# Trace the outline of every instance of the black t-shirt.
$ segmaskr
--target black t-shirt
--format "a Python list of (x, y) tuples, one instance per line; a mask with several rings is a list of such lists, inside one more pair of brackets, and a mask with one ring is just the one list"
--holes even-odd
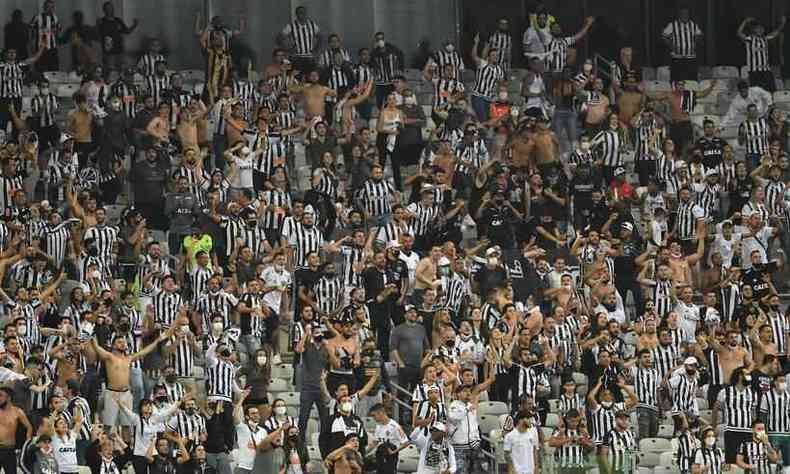
[[(298, 289), (301, 287), (305, 287), (308, 291), (311, 289), (321, 276), (321, 272), (312, 270), (308, 268), (297, 269), (294, 275), (295, 287), (298, 296)], [(302, 305), (297, 296), (296, 302), (296, 306), (294, 314), (295, 319), (298, 321)]]
[(569, 187), (569, 193), (574, 199), (574, 207), (579, 211), (583, 213), (588, 212), (593, 208), (592, 195), (593, 192), (600, 189), (600, 182), (596, 182), (593, 176), (589, 175), (583, 178), (579, 176), (575, 176), (572, 180)]
[(718, 137), (707, 138), (703, 136), (704, 137), (699, 138), (695, 144), (695, 149), (700, 151), (702, 155), (702, 164), (707, 169), (718, 167), (722, 163), (723, 157), (723, 146), (725, 142)]
[(754, 392), (757, 396), (758, 402), (764, 394), (771, 390), (771, 384), (774, 378), (758, 369), (751, 372), (752, 382), (752, 388)]
[(744, 284), (748, 285), (752, 288), (754, 297), (759, 300), (765, 296), (770, 292), (770, 285), (763, 280), (764, 275), (764, 271), (751, 268), (745, 272), (742, 279)]
[(747, 176), (744, 180), (736, 179), (734, 183), (734, 189), (730, 190), (730, 209), (740, 211), (743, 206), (749, 200), (754, 184), (752, 179)]
[(102, 17), (97, 23), (97, 27), (102, 47), (103, 53), (120, 54), (124, 52), (123, 35), (127, 33), (129, 29), (121, 19), (116, 17), (110, 18)]
[(172, 458), (168, 457), (164, 457), (158, 454), (154, 456), (153, 462), (149, 463), (149, 474), (176, 474), (177, 470), (177, 462)]
[(504, 248), (510, 248), (513, 241), (513, 224), (517, 218), (510, 207), (504, 205), (499, 208), (492, 205), (485, 209), (483, 213), (483, 220), (486, 224), (487, 231), (486, 233), (492, 245), (498, 245)]

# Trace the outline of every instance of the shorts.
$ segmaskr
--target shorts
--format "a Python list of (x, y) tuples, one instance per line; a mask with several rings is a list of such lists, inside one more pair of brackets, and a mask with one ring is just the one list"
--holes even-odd
[(115, 426), (119, 419), (122, 426), (130, 426), (134, 423), (120, 407), (113, 396), (119, 396), (121, 402), (125, 405), (133, 410), (133, 396), (131, 391), (127, 390), (123, 392), (114, 391), (109, 389), (104, 389), (102, 419), (102, 424), (109, 426)]

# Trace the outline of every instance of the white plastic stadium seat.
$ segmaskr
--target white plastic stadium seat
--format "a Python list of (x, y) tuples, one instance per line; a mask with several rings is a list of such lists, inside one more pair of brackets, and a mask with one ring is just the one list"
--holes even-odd
[(560, 419), (559, 415), (552, 413), (548, 413), (546, 419), (545, 426), (550, 427), (558, 427), (560, 423)]
[(419, 449), (415, 445), (411, 444), (399, 452), (399, 458), (419, 459), (420, 453)]
[(655, 466), (659, 465), (660, 458), (659, 457), (659, 453), (653, 452), (644, 452), (640, 455), (639, 462), (639, 467), (647, 467), (651, 468)]
[(75, 84), (61, 84), (56, 87), (56, 95), (61, 98), (71, 98), (75, 93), (79, 91), (79, 85)]
[(288, 383), (284, 380), (279, 378), (275, 378), (270, 381), (268, 388), (268, 391), (272, 393), (283, 392), (288, 391)]
[(576, 384), (581, 384), (585, 385), (588, 384), (588, 378), (585, 374), (577, 372), (572, 373), (572, 377)]
[(663, 452), (671, 449), (671, 445), (669, 440), (662, 438), (647, 438), (641, 440), (639, 444), (640, 450), (643, 452), (647, 451), (650, 452)]
[(51, 83), (59, 84), (61, 83), (65, 83), (69, 82), (69, 78), (67, 73), (63, 71), (49, 71), (44, 73), (44, 77)]
[(652, 470), (648, 467), (641, 466), (636, 469), (637, 474), (651, 474), (652, 472)]
[(280, 394), (278, 398), (282, 398), (287, 406), (291, 406), (298, 407), (300, 403), (300, 392), (284, 392)]
[(659, 425), (657, 436), (661, 438), (665, 438), (668, 439), (672, 438), (674, 434), (674, 427), (671, 425)]
[(661, 66), (657, 68), (656, 80), (669, 82), (671, 79), (671, 71), (669, 66)]
[(312, 433), (309, 435), (310, 441), (310, 446), (313, 446), (318, 447), (319, 443), (320, 432), (314, 432), (316, 433)]
[(322, 457), (319, 449), (318, 446), (309, 446), (307, 447), (308, 455), (310, 460), (322, 460)]
[[(553, 434), (554, 432), (554, 428), (550, 427), (544, 427), (540, 427), (544, 437), (544, 440), (548, 440)], [(493, 431), (491, 432), (495, 431), (497, 430), (491, 430)]]
[(739, 69), (735, 66), (715, 66), (712, 71), (714, 78), (739, 78), (740, 74)]
[(740, 78), (746, 80), (748, 80), (749, 74), (749, 69), (747, 66), (743, 66), (740, 70)]
[(642, 79), (645, 80), (655, 80), (657, 72), (655, 68), (649, 67), (643, 67), (642, 70)]
[(481, 415), (492, 415), (496, 416), (509, 413), (508, 405), (504, 402), (492, 401), (478, 403), (478, 413)]
[(782, 90), (784, 91), (778, 91), (774, 92), (773, 97), (774, 102), (778, 102), (776, 103), (783, 102), (790, 102), (790, 91), (786, 91)]
[(276, 377), (285, 380), (289, 381), (293, 379), (293, 366), (286, 364), (276, 365), (272, 366), (272, 377)]
[(560, 405), (560, 400), (558, 399), (551, 399), (549, 400), (548, 401), (549, 407), (549, 411), (552, 413), (559, 413)]
[(488, 436), (491, 431), (495, 429), (499, 429), (501, 425), (498, 417), (491, 415), (478, 415), (478, 421), (480, 430), (484, 435)]
[(708, 410), (709, 408), (708, 400), (705, 398), (697, 398), (697, 405), (699, 410)]
[(676, 466), (675, 452), (665, 452), (660, 454), (660, 465), (665, 466)]
[(646, 81), (645, 86), (645, 90), (650, 93), (661, 92), (671, 92), (671, 84), (666, 81), (656, 80), (653, 81)]
[(653, 469), (653, 474), (679, 474), (680, 472), (678, 467), (671, 466), (659, 465), (660, 466), (655, 466)]
[(401, 473), (406, 473), (410, 474), (416, 472), (419, 460), (414, 458), (399, 458), (397, 466), (397, 471)]

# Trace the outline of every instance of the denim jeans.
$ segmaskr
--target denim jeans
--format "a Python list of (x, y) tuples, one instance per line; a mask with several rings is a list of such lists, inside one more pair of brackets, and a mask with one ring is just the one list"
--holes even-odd
[(241, 343), (238, 347), (239, 352), (246, 360), (242, 360), (242, 365), (246, 365), (247, 361), (251, 360), (254, 356), (256, 352), (261, 346), (260, 340), (254, 335), (242, 335), (240, 338), (240, 343)]
[(488, 99), (482, 96), (472, 95), (471, 100), (471, 104), (474, 111), (477, 117), (480, 122), (485, 122), (489, 120), (490, 108), (490, 103)]
[(231, 474), (230, 456), (226, 453), (206, 453), (206, 464), (216, 470), (217, 474)]
[[(573, 143), (577, 140), (578, 136), (577, 117), (577, 112), (571, 109), (557, 109), (555, 113), (553, 121), (555, 133), (561, 144), (565, 143), (566, 145), (565, 149), (568, 151), (572, 151), (573, 147)], [(567, 135), (567, 141), (563, 141), (562, 134), (563, 129)]]
[(308, 390), (302, 390), (300, 394), (299, 420), (298, 422), (300, 435), (304, 436), (306, 432), (308, 422), (313, 404), (315, 404), (318, 410), (321, 421), (321, 430), (327, 429), (330, 427), (324, 425), (329, 422), (329, 413), (326, 405), (322, 399), (322, 396), (320, 390), (310, 389)]
[(133, 397), (133, 406), (137, 407), (141, 399), (145, 398), (145, 388), (143, 380), (143, 373), (141, 368), (130, 368), (130, 386)]

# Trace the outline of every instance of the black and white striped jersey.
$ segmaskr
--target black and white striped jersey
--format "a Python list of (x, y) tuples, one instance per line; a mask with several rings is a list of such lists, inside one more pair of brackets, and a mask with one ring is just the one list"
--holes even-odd
[(790, 395), (785, 391), (779, 392), (773, 389), (761, 395), (759, 407), (759, 411), (762, 417), (766, 422), (766, 428), (769, 433), (790, 433)]
[(746, 66), (749, 71), (770, 71), (768, 40), (763, 36), (750, 35), (743, 38), (746, 51)]
[(308, 19), (303, 23), (295, 20), (285, 26), (282, 32), (284, 36), (290, 37), (293, 43), (293, 48), (292, 55), (298, 57), (312, 57), (316, 46), (316, 37), (321, 31), (317, 23), (312, 20)]
[(30, 34), (34, 44), (37, 45), (32, 49), (37, 50), (42, 45), (47, 49), (53, 49), (57, 48), (57, 36), (60, 34), (61, 26), (59, 19), (56, 15), (43, 12), (33, 17), (30, 24), (31, 30)]
[(164, 55), (160, 54), (154, 54), (149, 52), (140, 57), (138, 61), (137, 68), (138, 72), (145, 78), (147, 78), (155, 75), (156, 71), (156, 66), (155, 68), (157, 62), (166, 62)]
[(348, 49), (340, 47), (336, 49), (328, 48), (321, 52), (318, 58), (318, 64), (322, 67), (326, 68), (330, 67), (335, 64), (334, 58), (336, 54), (340, 54), (344, 63), (351, 62), (351, 55)]
[(662, 33), (664, 38), (671, 42), (671, 57), (681, 59), (691, 59), (696, 58), (696, 49), (697, 37), (702, 35), (702, 31), (694, 21), (690, 20), (684, 22), (679, 20), (674, 20), (665, 27)]
[(724, 417), (723, 421), (726, 430), (747, 432), (751, 431), (751, 426), (754, 414), (757, 407), (757, 398), (751, 387), (739, 388), (735, 385), (730, 385), (718, 392), (717, 400)]
[(343, 291), (344, 287), (342, 278), (337, 276), (323, 276), (316, 281), (312, 288), (319, 311), (323, 315), (330, 315), (335, 313), (342, 307), (343, 301)]
[(167, 98), (167, 92), (170, 88), (170, 77), (166, 75), (161, 76), (157, 75), (152, 75), (145, 78), (145, 89), (147, 93), (153, 97), (157, 107)]
[(492, 100), (495, 98), (499, 81), (505, 78), (504, 71), (501, 65), (497, 64), (490, 64), (481, 58), (478, 65), (475, 82), (472, 92), (473, 95), (483, 97)]
[(462, 82), (456, 79), (440, 78), (436, 77), (433, 82), (434, 84), (434, 97), (433, 108), (444, 108), (448, 106), (451, 98), (455, 95), (459, 93), (463, 94), (465, 92), (465, 88)]
[(769, 143), (770, 127), (766, 119), (760, 118), (753, 121), (748, 119), (741, 123), (739, 129), (739, 133), (743, 138), (746, 148), (746, 153), (762, 156), (769, 152)]
[(611, 167), (617, 167), (622, 166), (623, 162), (620, 147), (620, 137), (618, 132), (610, 130), (606, 130), (598, 133), (593, 139), (591, 143), (591, 148), (598, 153), (598, 155), (603, 161), (604, 166)]
[(368, 179), (357, 193), (357, 198), (361, 203), (367, 215), (371, 217), (377, 217), (389, 214), (393, 211), (391, 202), (397, 191), (391, 182), (386, 180), (377, 181), (373, 179)]
[(496, 48), (496, 64), (504, 70), (502, 71), (510, 71), (512, 52), (512, 43), (513, 45), (512, 37), (509, 33), (498, 31), (489, 36), (488, 43), (490, 48)]
[(307, 267), (307, 254), (314, 252), (319, 252), (324, 243), (323, 233), (315, 225), (308, 227), (302, 224), (298, 224), (289, 238), (289, 244), (294, 250), (294, 263), (296, 267)]
[(26, 65), (16, 62), (2, 62), (0, 65), (0, 97), (5, 98), (18, 98), (22, 97), (23, 91), (23, 82), (25, 75)]
[(431, 57), (431, 62), (437, 66), (439, 75), (443, 78), (445, 78), (445, 66), (450, 65), (453, 67), (453, 77), (457, 79), (461, 77), (461, 73), (465, 68), (463, 60), (460, 54), (454, 50), (450, 52), (443, 50), (437, 50)]
[(34, 121), (37, 127), (45, 128), (56, 125), (56, 115), (59, 109), (59, 103), (56, 96), (51, 93), (46, 95), (36, 95), (31, 100), (31, 110)]

